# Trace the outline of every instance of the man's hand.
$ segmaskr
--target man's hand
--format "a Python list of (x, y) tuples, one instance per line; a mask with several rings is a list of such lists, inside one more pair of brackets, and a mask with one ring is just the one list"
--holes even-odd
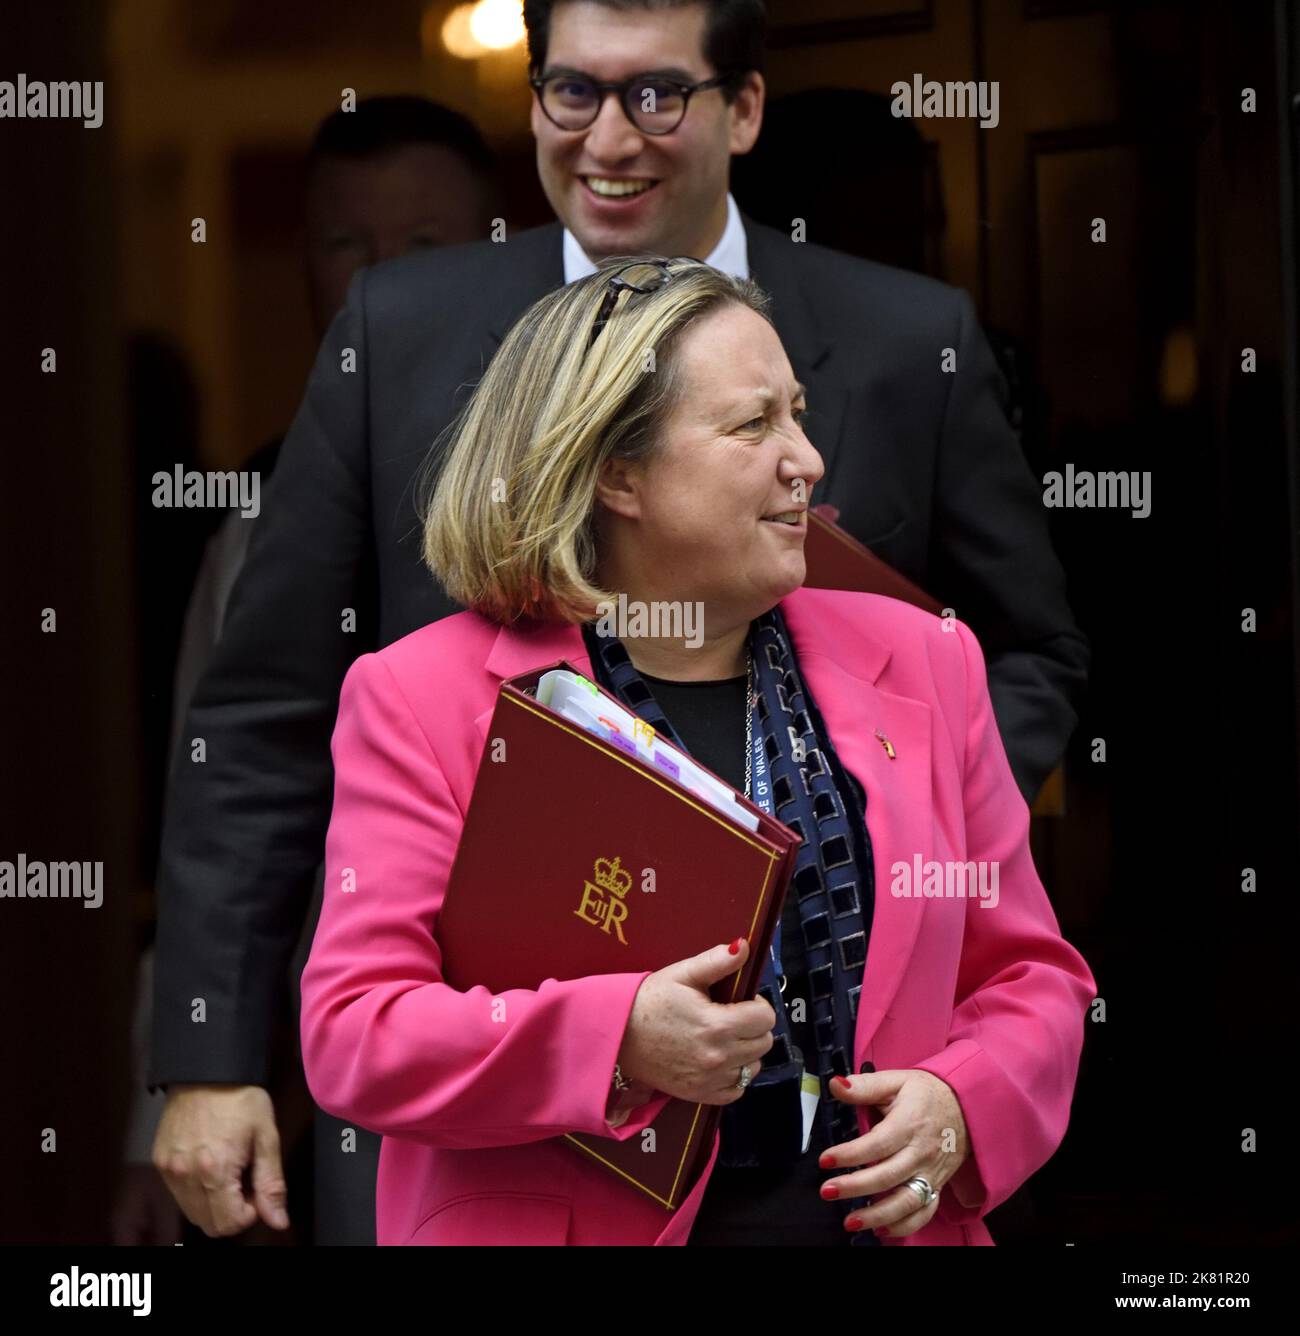
[[(270, 1095), (263, 1087), (230, 1085), (173, 1085), (168, 1088), (166, 1103), (153, 1146), (153, 1163), (186, 1217), (210, 1237), (230, 1236), (246, 1230), (260, 1217), (270, 1228), (288, 1229), (287, 1188), (281, 1161), (280, 1142)], [(244, 1188), (243, 1176), (251, 1168), (251, 1198)]]

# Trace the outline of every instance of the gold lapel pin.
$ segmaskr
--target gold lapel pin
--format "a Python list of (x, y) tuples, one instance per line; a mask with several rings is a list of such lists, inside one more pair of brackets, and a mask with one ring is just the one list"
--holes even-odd
[(880, 740), (890, 760), (896, 759), (896, 751), (892, 744), (882, 731), (877, 728), (875, 732), (876, 737)]

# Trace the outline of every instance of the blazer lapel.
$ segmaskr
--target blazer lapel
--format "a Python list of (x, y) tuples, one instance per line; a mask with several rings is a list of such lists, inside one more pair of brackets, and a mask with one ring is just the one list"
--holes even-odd
[[(872, 844), (875, 879), (874, 910), (855, 1033), (858, 1054), (865, 1049), (898, 990), (915, 944), (926, 900), (891, 895), (891, 864), (933, 848), (931, 785), (931, 710), (929, 704), (881, 690), (875, 683), (889, 656), (889, 650), (864, 630), (850, 641), (837, 624), (833, 642), (796, 593), (781, 603), (802, 674), (823, 717), (840, 761), (862, 785), (867, 798), (866, 817)], [(894, 752), (893, 760), (876, 730), (886, 738)]]
[(512, 325), (525, 310), (544, 295), (564, 285), (563, 246), (563, 227), (558, 221), (524, 231), (502, 244), (502, 282), (484, 298), (492, 304), (487, 321), (489, 337), (499, 344)]
[(824, 460), (825, 476), (820, 486), (826, 491), (838, 453), (849, 394), (848, 387), (835, 377), (829, 365), (833, 342), (805, 284), (801, 283), (794, 253), (800, 246), (781, 233), (751, 219), (741, 210), (752, 279), (772, 297), (772, 318), (797, 378), (806, 386), (809, 411), (805, 424), (807, 435)]
[(525, 627), (502, 626), (485, 663), (485, 670), (496, 682), (489, 706), (475, 718), (475, 722), (481, 740), (486, 740), (496, 704), (499, 682), (560, 660), (567, 660), (579, 673), (592, 677), (592, 668), (580, 628), (574, 624), (529, 624)]

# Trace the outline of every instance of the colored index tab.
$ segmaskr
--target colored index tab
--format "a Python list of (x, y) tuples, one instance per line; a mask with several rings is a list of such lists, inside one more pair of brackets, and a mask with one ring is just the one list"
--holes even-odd
[(634, 757), (638, 756), (637, 749), (633, 742), (618, 732), (611, 732), (607, 740), (620, 749)]

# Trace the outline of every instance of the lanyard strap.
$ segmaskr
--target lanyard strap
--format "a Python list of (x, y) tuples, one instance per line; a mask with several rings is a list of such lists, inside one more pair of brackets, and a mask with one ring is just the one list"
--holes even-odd
[[(774, 811), (763, 732), (758, 719), (756, 703), (751, 700), (746, 703), (750, 713), (750, 739), (752, 770), (752, 801), (768, 815), (774, 815)], [(783, 992), (785, 984), (785, 977), (781, 962), (781, 920), (779, 916), (772, 939), (771, 955), (777, 981)]]

